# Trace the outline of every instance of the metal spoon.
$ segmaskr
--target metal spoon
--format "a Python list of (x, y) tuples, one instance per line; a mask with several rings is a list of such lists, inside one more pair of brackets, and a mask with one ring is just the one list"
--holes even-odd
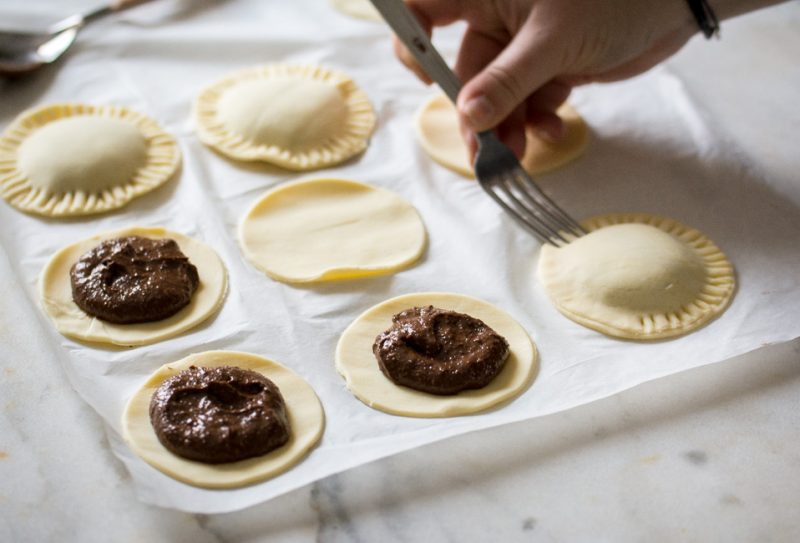
[(116, 0), (110, 4), (83, 14), (77, 14), (69, 16), (54, 24), (44, 32), (38, 33), (0, 31), (0, 75), (20, 75), (34, 70), (45, 64), (50, 64), (59, 58), (71, 45), (74, 41), (80, 28), (88, 22), (106, 15), (148, 0)]

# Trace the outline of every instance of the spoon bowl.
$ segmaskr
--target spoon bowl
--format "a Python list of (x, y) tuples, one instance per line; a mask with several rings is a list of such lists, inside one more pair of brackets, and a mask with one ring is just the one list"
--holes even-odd
[(71, 15), (52, 25), (44, 32), (28, 32), (0, 31), (0, 75), (15, 76), (26, 74), (44, 65), (55, 62), (74, 42), (81, 27), (90, 21), (103, 16), (148, 0), (118, 0), (110, 5), (96, 9), (88, 13)]

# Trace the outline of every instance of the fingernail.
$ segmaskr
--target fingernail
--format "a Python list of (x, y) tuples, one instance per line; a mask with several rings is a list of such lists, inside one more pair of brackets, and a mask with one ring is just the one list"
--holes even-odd
[(467, 101), (463, 106), (462, 111), (469, 121), (473, 128), (481, 129), (485, 127), (493, 118), (495, 110), (491, 103), (483, 96), (478, 96)]

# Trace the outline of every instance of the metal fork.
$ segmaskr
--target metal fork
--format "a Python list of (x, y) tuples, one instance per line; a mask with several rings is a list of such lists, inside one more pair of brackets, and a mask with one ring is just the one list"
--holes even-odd
[[(492, 131), (477, 133), (478, 147), (474, 168), (476, 176), (482, 188), (522, 226), (542, 242), (561, 246), (586, 233), (582, 227), (547, 196), (543, 192), (522, 167), (512, 151), (498, 139)], [(437, 83), (455, 105), (462, 84), (432, 44), (427, 34), (402, 0), (370, 0), (396, 34), (414, 56), (429, 77)]]

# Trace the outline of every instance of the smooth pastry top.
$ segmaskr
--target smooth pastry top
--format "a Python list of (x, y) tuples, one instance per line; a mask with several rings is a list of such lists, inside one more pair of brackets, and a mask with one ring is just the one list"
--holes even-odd
[(78, 190), (98, 192), (112, 188), (124, 181), (131, 179), (147, 158), (147, 145), (143, 134), (133, 125), (120, 119), (82, 116), (68, 118), (45, 125), (35, 132), (19, 146), (19, 168), (29, 176), (31, 185), (40, 189), (46, 189), (59, 194)]
[(309, 170), (337, 164), (356, 155), (365, 149), (375, 125), (375, 114), (368, 98), (347, 75), (320, 67), (271, 64), (235, 72), (203, 90), (195, 102), (194, 117), (199, 138), (206, 144), (235, 160), (268, 162), (292, 170)]
[(344, 97), (336, 86), (312, 79), (275, 78), (245, 82), (233, 87), (222, 95), (219, 102), (218, 116), (234, 131), (240, 134), (247, 140), (259, 145), (271, 145), (301, 151), (317, 148), (335, 136), (346, 119), (347, 113)]

